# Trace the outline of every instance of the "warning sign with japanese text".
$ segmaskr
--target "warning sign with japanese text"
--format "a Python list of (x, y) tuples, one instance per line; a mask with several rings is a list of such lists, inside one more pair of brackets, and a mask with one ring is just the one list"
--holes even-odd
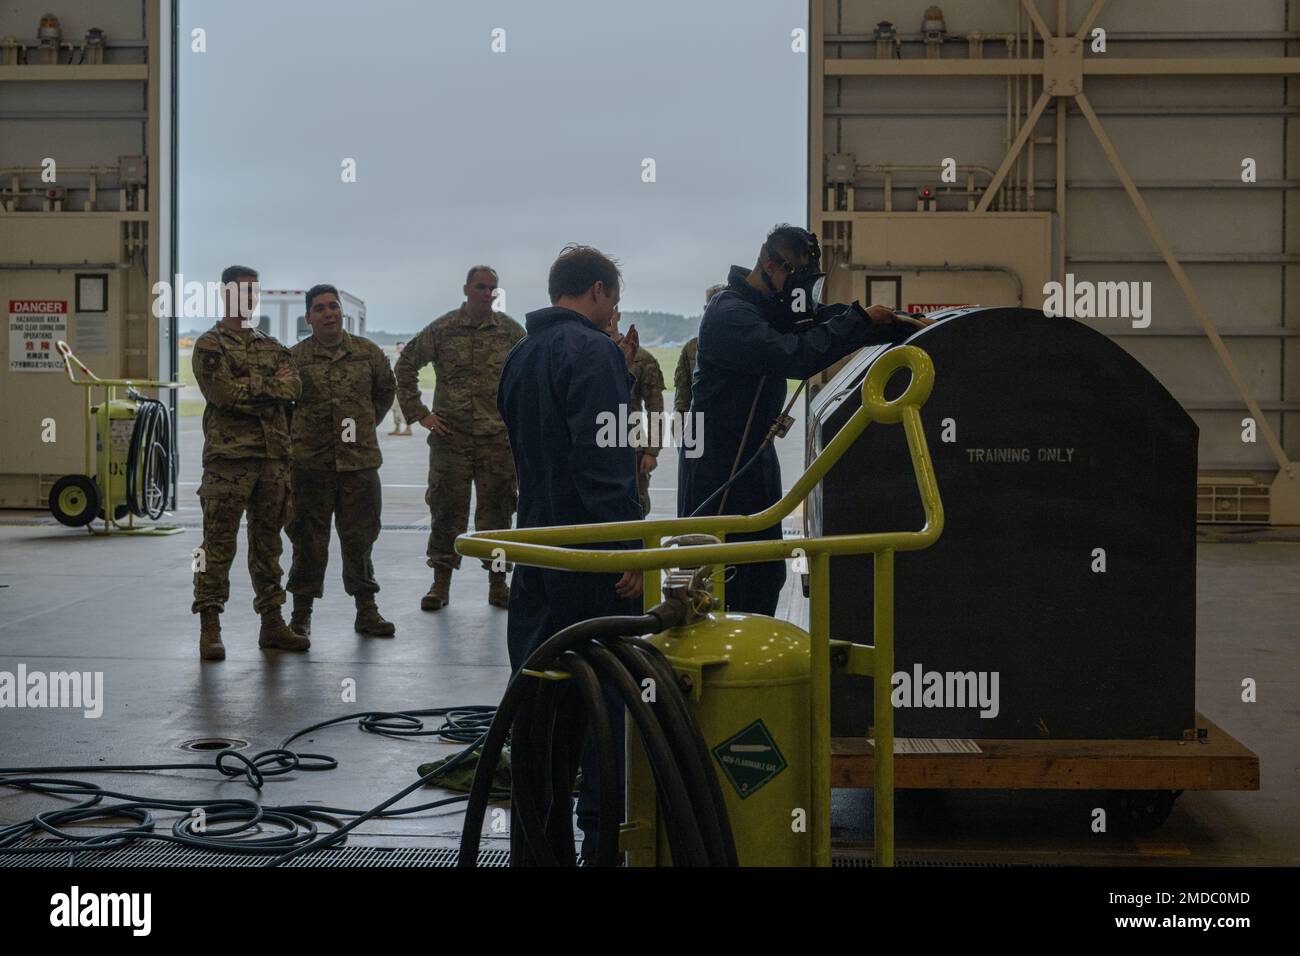
[(57, 341), (67, 339), (67, 324), (68, 304), (67, 300), (9, 300), (9, 371), (37, 371), (58, 372), (64, 369), (63, 361), (56, 346)]

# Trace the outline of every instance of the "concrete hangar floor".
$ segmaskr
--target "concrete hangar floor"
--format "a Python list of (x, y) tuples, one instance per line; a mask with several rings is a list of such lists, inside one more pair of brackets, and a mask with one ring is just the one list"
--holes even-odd
[[(351, 630), (352, 607), (341, 587), (336, 540), (324, 598), (314, 615), (313, 648), (305, 655), (260, 652), (241, 538), (223, 630), (229, 658), (220, 664), (199, 664), (196, 617), (191, 614), (190, 552), (198, 543), (199, 419), (182, 419), (180, 508), (172, 518), (186, 533), (158, 538), (97, 538), (59, 525), (45, 512), (0, 512), (0, 671), (103, 671), (103, 716), (88, 720), (79, 709), (0, 709), (0, 766), (209, 762), (213, 755), (182, 750), (184, 742), (215, 736), (245, 741), (247, 754), (270, 748), (302, 727), (359, 710), (402, 710), (497, 702), (508, 678), (504, 613), (486, 604), (486, 574), (468, 564), (453, 578), (451, 606), (432, 615), (417, 608), (432, 573), (424, 566), (426, 444), (420, 439), (382, 435), (385, 527), (375, 551), (381, 611), (398, 626), (395, 640), (364, 639)], [(1098, 835), (1079, 825), (1099, 796), (1088, 792), (898, 791), (897, 857), (900, 862), (1051, 864), (1280, 865), (1300, 863), (1300, 642), (1300, 539), (1283, 534), (1235, 535), (1203, 535), (1198, 545), (1197, 704), (1200, 712), (1259, 755), (1261, 779), (1258, 792), (1186, 792), (1162, 827), (1149, 836)], [(294, 746), (336, 757), (338, 770), (274, 777), (262, 789), (264, 803), (368, 808), (413, 782), (417, 765), (458, 751), (457, 745), (377, 737), (348, 723), (309, 734)], [(455, 804), (417, 816), (369, 821), (349, 836), (349, 845), (447, 850), (458, 843), (462, 814)], [(249, 788), (200, 769), (92, 776), (103, 787), (144, 795), (197, 799), (252, 796)], [(870, 792), (836, 790), (833, 837), (839, 858), (852, 860), (870, 852)], [(0, 826), (30, 818), (52, 799), (0, 789)], [(675, 503), (676, 457), (668, 453), (651, 481), (655, 514), (670, 515)], [(804, 456), (798, 428), (779, 445), (787, 484), (798, 474)], [(806, 603), (792, 581), (782, 599), (782, 615), (806, 621)], [(1258, 681), (1258, 703), (1241, 702), (1241, 679)], [(487, 831), (483, 848), (506, 850), (507, 838)], [(407, 800), (430, 801), (450, 793), (429, 789)], [(344, 700), (344, 683), (355, 681), (355, 702)]]

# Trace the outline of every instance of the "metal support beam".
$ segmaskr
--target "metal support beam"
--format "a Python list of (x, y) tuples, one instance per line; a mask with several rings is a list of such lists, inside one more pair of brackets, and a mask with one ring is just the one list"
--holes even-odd
[(1055, 268), (1055, 280), (1063, 283), (1065, 279), (1065, 266), (1067, 250), (1067, 156), (1066, 152), (1067, 130), (1067, 112), (1068, 98), (1058, 97), (1055, 104), (1056, 135), (1055, 139), (1056, 179), (1057, 246)]
[[(824, 202), (819, 185), (823, 178), (820, 174), (814, 176), (814, 171), (825, 168), (824, 138), (824, 91), (825, 43), (815, 42), (809, 52), (808, 115), (809, 133), (808, 137), (809, 147), (808, 159), (809, 183), (807, 217), (810, 229), (821, 237), (823, 229), (821, 219)], [(809, 5), (809, 37), (820, 37), (824, 28), (824, 4), (812, 1)]]
[[(1300, 75), (1300, 57), (1194, 58), (1121, 58), (1085, 57), (1082, 62), (1083, 75)], [(1045, 69), (1045, 59), (950, 59), (946, 60), (826, 59), (824, 72), (828, 76), (1005, 76), (1042, 75)]]
[(1085, 39), (1105, 4), (1107, 0), (1095, 0), (1088, 12), (1085, 16), (1076, 34), (1076, 39), (1082, 40)]
[(1300, 57), (1192, 58), (1130, 58), (1090, 57), (1083, 60), (1083, 72), (1090, 75), (1289, 75), (1300, 74)]
[(829, 59), (825, 59), (825, 75), (830, 76), (949, 76), (972, 75), (996, 76), (1011, 75), (1036, 75), (1042, 73), (1044, 62), (1040, 59), (1009, 59), (1003, 60), (981, 59), (953, 59), (939, 60), (919, 59), (907, 60), (885, 59)]
[(1035, 27), (1043, 39), (1045, 43), (1053, 38), (1051, 33), (1036, 7), (1034, 0), (1021, 0), (1022, 5), (1028, 14)]
[(1049, 94), (1043, 93), (1039, 97), (1016, 138), (1012, 143), (1003, 161), (976, 208), (975, 213), (985, 213), (994, 198), (1048, 103), (1052, 98)]
[(1074, 97), (1089, 124), (1161, 255), (1187, 299), (1238, 392), (1239, 392), (1282, 471), (1289, 471), (1292, 466), (1258, 403), (1248, 387), (1190, 280), (1135, 185), (1108, 135), (1094, 112), (1086, 95), (1081, 92)]

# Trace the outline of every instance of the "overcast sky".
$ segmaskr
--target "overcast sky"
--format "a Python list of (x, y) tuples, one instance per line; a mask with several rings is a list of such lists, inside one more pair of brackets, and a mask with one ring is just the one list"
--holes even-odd
[[(791, 50), (791, 31), (806, 26), (806, 3), (798, 0), (474, 0), (373, 0), (181, 0), (182, 52), (194, 27), (206, 29), (207, 53), (180, 55), (180, 267), (188, 279), (212, 280), (232, 261), (257, 267), (267, 288), (301, 288), (328, 281), (366, 300), (369, 328), (411, 332), (461, 302), (466, 267), (481, 261), (496, 266), (513, 317), (547, 305), (547, 269), (565, 242), (586, 242), (619, 259), (625, 275), (623, 308), (700, 313), (706, 286), (723, 279), (730, 263), (751, 264), (765, 232), (774, 222), (806, 220), (807, 54)], [(345, 158), (356, 159), (356, 183), (341, 182)], [(656, 182), (642, 182), (643, 159), (654, 159)], [(490, 49), (496, 29), (505, 30), (505, 53)]]

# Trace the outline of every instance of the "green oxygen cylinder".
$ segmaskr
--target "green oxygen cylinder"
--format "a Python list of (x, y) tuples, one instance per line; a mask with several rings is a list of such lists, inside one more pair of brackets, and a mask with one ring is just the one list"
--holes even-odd
[[(811, 826), (810, 634), (787, 622), (760, 615), (714, 612), (690, 624), (660, 633), (649, 639), (666, 657), (687, 690), (694, 718), (699, 725), (723, 794), (741, 866), (811, 866), (814, 841)], [(636, 821), (654, 813), (654, 785), (637, 736), (629, 733), (629, 820)], [(660, 827), (655, 844), (629, 856), (633, 864), (666, 865), (672, 862)]]

